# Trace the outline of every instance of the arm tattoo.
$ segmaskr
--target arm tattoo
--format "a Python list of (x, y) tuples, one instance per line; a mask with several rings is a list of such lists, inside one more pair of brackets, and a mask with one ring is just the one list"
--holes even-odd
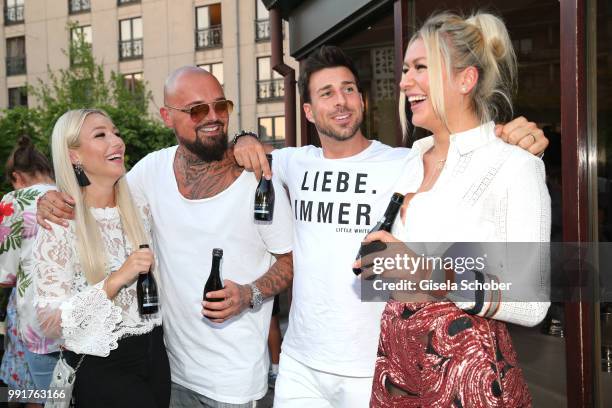
[(221, 160), (215, 161), (203, 161), (186, 149), (180, 146), (177, 151), (174, 162), (174, 172), (181, 194), (188, 199), (199, 199), (212, 197), (229, 187), (241, 174), (242, 170), (236, 163), (231, 148), (226, 152)]
[(275, 255), (276, 261), (269, 269), (266, 273), (256, 280), (254, 283), (261, 292), (264, 298), (272, 297), (280, 293), (290, 287), (293, 277), (293, 265), (292, 252), (286, 253), (288, 254)]

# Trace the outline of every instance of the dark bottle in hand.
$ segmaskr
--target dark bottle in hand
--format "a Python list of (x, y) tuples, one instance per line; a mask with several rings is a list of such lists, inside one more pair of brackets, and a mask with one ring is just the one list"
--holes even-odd
[(207, 293), (215, 291), (220, 290), (224, 288), (223, 283), (221, 279), (220, 272), (220, 265), (223, 254), (223, 250), (218, 248), (214, 248), (212, 252), (213, 257), (212, 261), (212, 265), (210, 274), (204, 288), (203, 296), (203, 300), (206, 301), (216, 302), (224, 300), (223, 298), (207, 298)]
[[(272, 180), (267, 180), (262, 176), (255, 192), (254, 211), (254, 219), (257, 221), (272, 221), (273, 217), (275, 194)], [(272, 154), (266, 154), (266, 155), (270, 168), (272, 168)]]
[[(383, 230), (384, 231), (391, 232), (392, 226), (403, 203), (404, 195), (398, 193), (394, 193), (383, 216), (369, 232), (370, 233)], [(370, 243), (360, 246), (356, 259), (357, 260), (363, 256), (381, 249), (385, 245), (379, 241), (375, 241)], [(353, 272), (358, 275), (362, 272), (360, 268), (353, 268)]]
[[(150, 269), (147, 273), (139, 274), (136, 287), (137, 291), (138, 308), (141, 315), (150, 315), (158, 312), (159, 304), (157, 286), (153, 275)], [(139, 246), (140, 249), (149, 248), (148, 244), (143, 244)]]

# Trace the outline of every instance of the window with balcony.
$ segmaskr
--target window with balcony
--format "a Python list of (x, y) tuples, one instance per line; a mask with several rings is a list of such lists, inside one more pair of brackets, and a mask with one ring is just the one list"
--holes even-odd
[(223, 76), (223, 63), (219, 62), (217, 63), (210, 63), (197, 65), (200, 67), (206, 70), (217, 78), (217, 79), (222, 86), (224, 85)]
[(8, 108), (10, 109), (14, 108), (18, 106), (26, 106), (27, 108), (28, 102), (27, 93), (27, 89), (24, 85), (24, 87), (20, 87), (8, 88)]
[(125, 87), (131, 92), (129, 93), (135, 94), (139, 89), (143, 82), (143, 75), (141, 71), (137, 73), (123, 74), (124, 81)]
[(91, 10), (91, 1), (89, 0), (69, 0), (68, 3), (69, 14), (75, 14), (92, 11)]
[(261, 57), (257, 59), (257, 102), (266, 102), (279, 100), (283, 98), (284, 94), (284, 80), (280, 74), (272, 70), (271, 65), (271, 57)]
[(84, 60), (84, 52), (91, 52), (92, 42), (92, 30), (91, 26), (82, 26), (80, 27), (75, 27), (71, 29), (70, 59), (71, 66), (77, 66), (83, 64)]
[(204, 49), (222, 47), (221, 4), (213, 4), (211, 5), (196, 8), (196, 24), (195, 43), (198, 50)]
[(25, 74), (26, 72), (25, 38), (25, 35), (20, 37), (8, 38), (6, 41), (6, 50), (7, 54), (6, 59), (6, 68), (7, 76)]
[(24, 0), (5, 0), (4, 16), (5, 18), (5, 25), (8, 25), (22, 23), (24, 22)]
[(269, 13), (261, 0), (256, 0), (256, 10), (255, 33), (255, 40), (259, 42), (264, 41), (270, 41), (270, 26)]
[(117, 0), (117, 4), (118, 6), (130, 4), (136, 3), (140, 3), (142, 1), (140, 0)]
[(271, 117), (262, 117), (258, 119), (258, 133), (261, 141), (268, 144), (271, 144), (278, 148), (280, 147), (284, 147), (285, 143), (285, 120), (284, 116), (273, 116)]
[(143, 43), (142, 18), (140, 17), (135, 18), (120, 20), (120, 32), (119, 55), (120, 60), (140, 59), (143, 55)]

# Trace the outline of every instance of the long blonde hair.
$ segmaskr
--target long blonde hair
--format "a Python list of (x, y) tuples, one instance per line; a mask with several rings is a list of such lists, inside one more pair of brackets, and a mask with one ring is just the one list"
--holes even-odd
[[(102, 240), (98, 224), (84, 201), (84, 188), (79, 186), (70, 158), (69, 150), (78, 148), (80, 144), (79, 135), (84, 122), (89, 115), (97, 114), (110, 118), (104, 111), (93, 109), (68, 110), (56, 121), (52, 134), (52, 155), (57, 187), (62, 191), (72, 196), (75, 201), (75, 222), (78, 254), (83, 271), (89, 284), (96, 284), (105, 278), (107, 266), (106, 252)], [(114, 189), (117, 206), (124, 231), (133, 249), (137, 249), (140, 244), (149, 242), (143, 227), (141, 216), (133, 201), (124, 175), (117, 182)]]
[[(435, 112), (448, 130), (448, 124), (444, 102), (443, 70), (446, 69), (447, 78), (451, 79), (453, 74), (471, 66), (478, 70), (478, 82), (469, 94), (473, 109), (482, 124), (492, 120), (501, 120), (508, 119), (513, 115), (512, 96), (516, 87), (516, 75), (517, 71), (516, 58), (508, 32), (502, 20), (498, 17), (488, 13), (478, 12), (466, 18), (455, 14), (444, 12), (431, 16), (413, 36), (410, 41), (408, 47), (417, 39), (422, 39), (425, 48), (428, 64), (430, 99)], [(407, 96), (401, 95), (399, 107), (402, 126), (405, 132), (408, 124), (405, 109)]]

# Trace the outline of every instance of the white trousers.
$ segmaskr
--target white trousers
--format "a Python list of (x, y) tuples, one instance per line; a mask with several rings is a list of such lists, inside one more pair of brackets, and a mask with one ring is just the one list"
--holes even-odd
[(278, 375), (275, 388), (274, 408), (368, 408), (370, 399), (373, 377), (351, 377), (333, 374), (313, 369), (301, 363), (284, 353), (281, 353)]

